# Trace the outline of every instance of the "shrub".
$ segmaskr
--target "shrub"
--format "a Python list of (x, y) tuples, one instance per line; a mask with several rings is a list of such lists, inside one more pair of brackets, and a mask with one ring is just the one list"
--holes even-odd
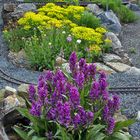
[(10, 50), (17, 52), (21, 50), (23, 48), (24, 48), (25, 45), (24, 38), (29, 38), (27, 37), (31, 36), (32, 32), (31, 31), (27, 31), (21, 28), (16, 27), (18, 28), (8, 30), (4, 30), (3, 32), (4, 38), (6, 41)]
[(129, 23), (134, 22), (137, 18), (137, 17), (134, 12), (130, 10), (126, 7), (122, 5), (121, 7), (117, 9), (117, 12), (119, 17), (121, 21), (125, 23)]
[(114, 116), (115, 112), (120, 109), (120, 100), (118, 96), (114, 95), (110, 98), (107, 88), (108, 85), (106, 80), (106, 76), (104, 72), (99, 72), (99, 77), (97, 80), (96, 75), (97, 73), (95, 64), (87, 64), (83, 57), (77, 64), (77, 57), (74, 51), (70, 56), (69, 63), (70, 69), (72, 73), (70, 74), (65, 73), (59, 69), (54, 72), (48, 71), (43, 75), (39, 78), (37, 90), (34, 85), (30, 85), (28, 90), (29, 92), (29, 103), (28, 101), (29, 108), (25, 109), (19, 109), (19, 111), (23, 116), (28, 118), (31, 122), (29, 126), (24, 127), (24, 131), (15, 126), (14, 130), (22, 137), (20, 138), (27, 140), (27, 139), (54, 140), (92, 140), (90, 139), (99, 140), (107, 140), (111, 139), (116, 140), (128, 140), (132, 137), (121, 130), (125, 126), (132, 124), (135, 120), (131, 120), (122, 122), (115, 122)]
[(81, 17), (79, 21), (78, 25), (87, 27), (95, 29), (96, 28), (101, 26), (100, 21), (100, 20), (93, 15), (93, 14), (86, 11), (81, 15)]

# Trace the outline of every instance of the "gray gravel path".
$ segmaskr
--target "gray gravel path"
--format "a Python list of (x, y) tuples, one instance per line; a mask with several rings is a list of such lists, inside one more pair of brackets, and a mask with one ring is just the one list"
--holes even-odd
[[(2, 35), (1, 28), (0, 31), (0, 68), (4, 69), (2, 70), (4, 71), (9, 75), (18, 79), (21, 80), (25, 81), (30, 82), (36, 83), (37, 81), (37, 79), (40, 74), (40, 72), (35, 72), (28, 70), (27, 70), (23, 68), (19, 68), (15, 66), (11, 63), (9, 62), (7, 58), (8, 52), (8, 48), (6, 44), (5, 44), (3, 40)], [(5, 87), (6, 85), (14, 87), (17, 87), (17, 85), (9, 83), (6, 81), (2, 79), (0, 79), (0, 89)], [(0, 27), (2, 27), (3, 23), (1, 16), (0, 17)], [(2, 9), (2, 4), (0, 2), (0, 13)]]
[[(133, 65), (139, 68), (140, 68), (140, 12), (136, 12), (136, 15), (137, 13), (139, 20), (134, 23), (126, 25), (123, 26), (123, 30), (121, 38), (121, 41), (124, 48), (129, 55), (129, 56), (132, 60)], [(134, 51), (135, 53), (132, 52)]]
[[(19, 68), (15, 66), (11, 63), (8, 61), (7, 57), (7, 53), (8, 51), (6, 45), (3, 44), (5, 43), (3, 43), (1, 35), (0, 36), (0, 68), (2, 68), (2, 70), (6, 72), (6, 73), (12, 77), (17, 78), (17, 79), (25, 81), (30, 82), (36, 83), (37, 81), (37, 79), (41, 72), (31, 71), (32, 70), (27, 70), (24, 68)], [(0, 89), (6, 86), (6, 85), (11, 86), (11, 85), (15, 87), (17, 87), (16, 85), (9, 83), (7, 83), (7, 81), (0, 79)]]
[[(120, 93), (115, 93), (118, 94), (120, 96), (121, 100), (121, 109), (124, 111), (122, 111), (124, 115), (125, 115), (129, 118), (133, 118), (137, 116), (137, 112), (140, 111), (140, 93), (136, 92), (138, 93), (129, 92), (129, 93), (122, 92)], [(112, 87), (117, 87), (121, 86), (125, 87), (130, 86), (140, 86), (140, 75), (136, 73), (135, 74), (130, 72), (125, 72), (123, 73), (117, 73), (109, 76), (108, 79), (109, 85)], [(129, 128), (131, 134), (135, 137), (138, 137), (140, 140), (140, 122), (138, 122), (134, 124)]]
[[(133, 65), (139, 68), (140, 68), (140, 12), (136, 12), (139, 18), (139, 20), (134, 23), (126, 25), (123, 26), (122, 36), (121, 37), (121, 41), (125, 51), (127, 52), (129, 56), (132, 60)], [(140, 86), (140, 73), (138, 72), (133, 71), (130, 71), (122, 73), (117, 73), (109, 76), (108, 79), (110, 86), (116, 87), (123, 86), (123, 87), (128, 86)], [(121, 101), (122, 109), (124, 109), (123, 112), (128, 118), (132, 118), (136, 116), (138, 111), (140, 111), (140, 93), (121, 93), (123, 94), (119, 94), (121, 98)], [(138, 137), (140, 138), (140, 122), (136, 123), (130, 127), (130, 132), (133, 136)], [(131, 53), (134, 51), (136, 53)]]

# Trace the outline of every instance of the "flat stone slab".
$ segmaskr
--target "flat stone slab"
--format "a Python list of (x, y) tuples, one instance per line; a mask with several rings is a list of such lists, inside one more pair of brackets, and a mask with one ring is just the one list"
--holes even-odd
[(131, 67), (128, 71), (126, 71), (127, 74), (136, 75), (140, 76), (140, 69), (135, 67)]
[(106, 54), (103, 55), (103, 60), (105, 63), (108, 62), (121, 62), (121, 57), (118, 56), (118, 55), (106, 53)]
[(110, 67), (118, 72), (124, 72), (130, 69), (131, 67), (128, 65), (118, 62), (107, 62), (106, 64)]
[(28, 91), (29, 85), (27, 84), (22, 84), (18, 87), (17, 92), (17, 94), (22, 97), (28, 97)]
[[(116, 73), (114, 70), (105, 65), (101, 63), (93, 63), (97, 66), (97, 70), (106, 72), (108, 74)], [(66, 72), (71, 73), (69, 65), (69, 63), (65, 63), (61, 65), (63, 66), (62, 67)]]
[(114, 70), (107, 66), (101, 63), (95, 63), (97, 67), (97, 70), (101, 70), (106, 72), (108, 74), (116, 73), (115, 70)]

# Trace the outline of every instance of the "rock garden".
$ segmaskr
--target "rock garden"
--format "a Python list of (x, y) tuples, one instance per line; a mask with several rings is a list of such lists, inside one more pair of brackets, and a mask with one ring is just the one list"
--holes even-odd
[(17, 1), (13, 0), (0, 1), (0, 56), (0, 140), (77, 140), (139, 140), (140, 138), (140, 59), (139, 61), (140, 53), (140, 2), (128, 0), (124, 1), (118, 0), (102, 0), (82, 1), (72, 1), (22, 0)]

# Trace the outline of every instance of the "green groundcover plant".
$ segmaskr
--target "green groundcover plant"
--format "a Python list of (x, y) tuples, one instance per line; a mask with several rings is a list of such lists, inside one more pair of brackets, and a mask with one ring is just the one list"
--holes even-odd
[(81, 58), (78, 63), (76, 52), (73, 52), (70, 57), (69, 62), (71, 73), (69, 74), (64, 71), (65, 70), (58, 69), (55, 71), (46, 71), (44, 75), (40, 76), (37, 87), (30, 85), (28, 90), (29, 92), (29, 101), (26, 99), (28, 106), (27, 108), (19, 108), (18, 110), (22, 115), (30, 120), (29, 126), (24, 126), (21, 128), (15, 126), (14, 129), (20, 136), (23, 140), (131, 140), (132, 138), (128, 133), (123, 131), (122, 128), (130, 125), (135, 122), (135, 120), (131, 120), (116, 122), (114, 118), (114, 114), (120, 109), (120, 98), (116, 95), (109, 95), (107, 88), (108, 86), (105, 73), (100, 71), (100, 72), (96, 70), (96, 64), (87, 64), (85, 59)]

